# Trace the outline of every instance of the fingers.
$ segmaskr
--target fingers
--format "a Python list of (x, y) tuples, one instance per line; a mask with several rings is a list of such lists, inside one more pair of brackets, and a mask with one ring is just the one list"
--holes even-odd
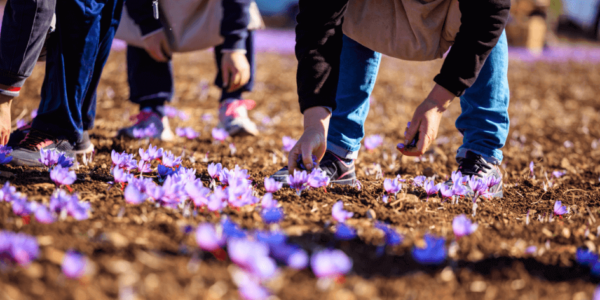
[(313, 165), (312, 154), (313, 150), (310, 144), (306, 143), (308, 144), (305, 144), (301, 145), (302, 153), (302, 157), (303, 163), (307, 170), (307, 171), (311, 171), (313, 169)]
[(240, 71), (241, 77), (240, 88), (244, 86), (249, 82), (250, 78), (250, 70), (248, 69), (244, 69)]
[(418, 131), (421, 121), (419, 117), (418, 116), (418, 110), (413, 117), (410, 123), (410, 125), (407, 129), (405, 133), (405, 145), (409, 145), (412, 142), (416, 135)]
[(419, 154), (419, 155), (423, 155), (425, 153), (431, 142), (431, 138), (430, 136), (431, 132), (428, 131), (428, 126), (427, 122), (423, 122), (420, 124), (422, 124), (419, 128), (419, 132), (421, 132), (421, 134), (419, 138), (419, 141), (417, 141), (417, 150)]
[(228, 92), (232, 92), (240, 88), (241, 86), (242, 76), (238, 70), (234, 68), (232, 71), (231, 76), (231, 83), (228, 89)]
[(155, 61), (160, 62), (167, 62), (168, 60), (163, 53), (160, 47), (160, 45), (156, 46), (153, 46), (146, 49), (148, 53)]
[(297, 144), (290, 152), (288, 156), (288, 172), (293, 175), (293, 171), (298, 168), (297, 160), (300, 153), (300, 149)]
[(228, 65), (225, 63), (223, 63), (222, 66), (221, 70), (222, 74), (223, 88), (228, 88), (229, 86), (230, 80), (229, 82), (230, 77), (230, 74)]
[(166, 60), (170, 60), (172, 56), (172, 52), (170, 48), (169, 44), (166, 38), (165, 36), (165, 38), (161, 40), (161, 48), (163, 55), (168, 59)]

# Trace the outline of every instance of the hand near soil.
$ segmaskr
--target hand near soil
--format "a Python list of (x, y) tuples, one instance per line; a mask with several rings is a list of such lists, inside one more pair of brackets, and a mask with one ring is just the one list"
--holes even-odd
[(247, 84), (250, 78), (250, 66), (246, 57), (245, 53), (242, 51), (232, 51), (223, 53), (221, 64), (222, 78), (224, 87), (227, 87), (227, 92), (232, 92), (237, 90)]
[(0, 96), (0, 145), (7, 145), (10, 135), (11, 131), (11, 111), (12, 97)]
[(440, 122), (443, 114), (446, 110), (455, 96), (444, 88), (436, 84), (428, 96), (417, 108), (411, 121), (410, 127), (406, 129), (405, 138), (405, 145), (408, 145), (414, 138), (417, 132), (419, 132), (419, 139), (417, 142), (417, 154), (422, 155), (426, 152), (428, 148), (433, 142), (437, 136)]
[(170, 49), (168, 40), (164, 30), (158, 30), (143, 37), (144, 48), (151, 57), (158, 62), (167, 62), (171, 59), (172, 53)]
[(323, 157), (327, 148), (327, 135), (331, 114), (325, 107), (313, 107), (305, 110), (304, 113), (304, 133), (289, 153), (288, 160), (288, 171), (292, 175), (294, 170), (299, 168), (297, 161), (299, 155), (302, 155), (303, 163), (309, 172), (313, 167), (312, 154), (316, 157), (318, 163)]

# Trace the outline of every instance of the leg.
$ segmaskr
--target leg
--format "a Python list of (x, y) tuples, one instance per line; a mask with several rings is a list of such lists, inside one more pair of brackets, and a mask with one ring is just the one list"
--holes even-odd
[(75, 0), (73, 1), (58, 1), (56, 8), (56, 37), (48, 44), (48, 56), (46, 64), (46, 75), (42, 89), (42, 98), (37, 116), (33, 123), (33, 128), (43, 132), (49, 133), (56, 137), (74, 142), (83, 139), (84, 121), (91, 127), (90, 121), (95, 115), (95, 90), (114, 35), (114, 29), (118, 26), (123, 6), (123, 0), (111, 0), (100, 2), (92, 0)]
[(506, 33), (503, 33), (497, 44), (492, 50), (473, 86), (467, 89), (465, 93), (460, 99), (462, 111), (456, 122), (457, 129), (464, 135), (463, 144), (458, 150), (457, 158), (465, 158), (468, 150), (480, 155), (490, 163), (499, 164), (503, 158), (501, 149), (505, 144), (509, 129), (509, 119), (508, 110), (510, 94), (507, 77), (508, 65), (508, 50)]
[(174, 82), (171, 62), (164, 63), (155, 61), (144, 49), (128, 46), (127, 49), (127, 69), (128, 81), (130, 88), (130, 101), (140, 104), (140, 110), (149, 107), (156, 111), (159, 115), (164, 116), (164, 104), (172, 99), (174, 92)]
[(256, 68), (255, 62), (254, 43), (254, 32), (249, 30), (248, 36), (246, 40), (246, 57), (249, 63), (250, 67), (250, 78), (247, 84), (242, 87), (238, 90), (233, 92), (226, 92), (223, 88), (223, 84), (221, 68), (221, 63), (222, 55), (221, 51), (222, 49), (221, 45), (215, 47), (215, 59), (217, 67), (217, 75), (215, 79), (215, 85), (222, 89), (222, 93), (219, 101), (221, 102), (227, 99), (242, 99), (242, 93), (252, 90), (254, 83), (255, 74)]
[(358, 154), (364, 134), (364, 123), (367, 117), (369, 109), (369, 98), (375, 84), (381, 58), (381, 54), (367, 48), (344, 35), (340, 63), (340, 69), (336, 97), (337, 108), (333, 111), (328, 134), (328, 150), (343, 158), (350, 159), (356, 159)]

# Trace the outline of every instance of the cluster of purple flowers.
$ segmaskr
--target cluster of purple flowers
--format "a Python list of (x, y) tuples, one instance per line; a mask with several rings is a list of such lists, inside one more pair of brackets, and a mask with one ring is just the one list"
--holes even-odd
[(185, 127), (183, 128), (179, 127), (177, 128), (176, 129), (176, 134), (181, 137), (184, 137), (188, 139), (192, 140), (200, 136), (200, 134), (192, 128), (190, 127)]
[(330, 183), (330, 179), (326, 172), (317, 168), (313, 168), (310, 174), (305, 171), (294, 170), (294, 175), (288, 175), (287, 181), (289, 185), (292, 189), (296, 190), (298, 196), (300, 196), (302, 191), (309, 188), (318, 188), (322, 187), (326, 188)]
[(461, 238), (461, 237), (469, 235), (476, 231), (478, 227), (478, 223), (473, 223), (463, 214), (456, 216), (453, 220), (452, 225), (453, 231), (457, 239)]
[(41, 158), (37, 160), (45, 166), (45, 167), (50, 168), (54, 166), (60, 166), (67, 169), (74, 165), (74, 158), (65, 156), (65, 153), (58, 152), (54, 149), (48, 150), (40, 149)]
[(189, 119), (189, 116), (183, 111), (179, 110), (174, 107), (170, 106), (165, 106), (164, 108), (165, 114), (167, 117), (172, 118), (178, 117), (180, 119), (184, 121)]
[(366, 137), (364, 141), (364, 145), (366, 149), (370, 151), (375, 149), (380, 146), (383, 142), (383, 137), (380, 135), (371, 135), (367, 137)]
[(8, 156), (11, 154), (12, 150), (12, 148), (8, 146), (0, 145), (0, 164), (5, 164), (10, 162), (11, 160), (12, 162), (12, 156)]
[(214, 128), (213, 128), (211, 132), (213, 139), (217, 141), (222, 142), (228, 138), (229, 136), (228, 132), (225, 129), (216, 127)]
[(383, 183), (384, 189), (388, 195), (383, 195), (382, 198), (383, 202), (386, 203), (388, 202), (388, 197), (393, 194), (396, 197), (397, 194), (402, 188), (401, 178), (399, 176), (393, 179), (386, 178)]
[(68, 186), (74, 183), (76, 179), (76, 174), (74, 171), (70, 171), (68, 167), (62, 167), (61, 165), (57, 165), (51, 169), (50, 173), (50, 177), (53, 182), (59, 187), (64, 186)]
[(153, 138), (154, 137), (158, 134), (158, 131), (154, 123), (150, 123), (147, 127), (139, 128), (134, 128), (132, 133), (134, 137), (134, 138), (139, 139)]
[(76, 193), (69, 195), (63, 190), (58, 189), (54, 192), (50, 198), (49, 208), (51, 212), (64, 216), (68, 215), (79, 221), (88, 219), (90, 214), (91, 208), (90, 202), (80, 201)]
[(0, 261), (5, 261), (9, 263), (15, 263), (21, 266), (27, 266), (39, 256), (39, 247), (36, 238), (22, 233), (15, 233), (8, 231), (0, 231)]

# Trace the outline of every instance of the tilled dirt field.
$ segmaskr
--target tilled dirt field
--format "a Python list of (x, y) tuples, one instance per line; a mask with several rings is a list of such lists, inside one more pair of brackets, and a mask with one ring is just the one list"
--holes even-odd
[[(590, 275), (590, 270), (575, 263), (575, 250), (581, 246), (595, 250), (600, 246), (600, 148), (594, 148), (600, 137), (600, 65), (576, 63), (526, 63), (511, 61), (509, 76), (511, 91), (511, 129), (504, 153), (504, 198), (481, 202), (474, 220), (480, 224), (476, 232), (455, 242), (451, 224), (455, 215), (472, 213), (470, 201), (463, 200), (457, 205), (441, 203), (439, 198), (427, 198), (422, 190), (406, 186), (395, 201), (382, 203), (383, 186), (375, 171), (376, 164), (380, 164), (385, 177), (411, 178), (418, 175), (436, 176), (436, 183), (445, 180), (456, 167), (454, 154), (461, 142), (461, 136), (453, 126), (460, 111), (459, 103), (454, 103), (443, 121), (436, 148), (420, 160), (400, 156), (395, 148), (415, 107), (427, 94), (441, 63), (413, 63), (384, 58), (375, 89), (366, 133), (385, 135), (383, 146), (371, 151), (362, 151), (356, 164), (363, 190), (350, 187), (333, 187), (305, 192), (298, 198), (293, 190), (284, 188), (275, 194), (287, 216), (278, 226), (309, 253), (320, 247), (338, 247), (354, 260), (353, 270), (341, 281), (318, 280), (309, 269), (299, 271), (283, 268), (281, 275), (267, 284), (276, 299), (591, 299), (598, 280)], [(218, 222), (213, 213), (201, 212), (194, 216), (184, 216), (181, 210), (158, 208), (148, 202), (139, 206), (126, 205), (120, 188), (110, 188), (111, 150), (135, 153), (148, 142), (114, 139), (117, 129), (130, 124), (128, 119), (138, 111), (128, 100), (124, 52), (115, 52), (109, 59), (99, 89), (96, 128), (90, 133), (97, 150), (93, 163), (77, 169), (78, 179), (72, 187), (82, 199), (91, 202), (93, 212), (89, 220), (77, 221), (70, 218), (46, 226), (33, 220), (28, 224), (12, 213), (9, 203), (0, 203), (0, 229), (36, 235), (40, 246), (41, 256), (27, 268), (5, 266), (0, 271), (0, 299), (238, 299), (231, 262), (219, 260), (199, 250), (193, 236), (185, 233), (184, 227), (207, 221)], [(259, 124), (268, 115), (272, 121), (261, 126), (261, 137), (233, 138), (223, 144), (214, 143), (209, 132), (216, 124), (218, 90), (211, 85), (215, 72), (212, 52), (202, 52), (175, 57), (176, 98), (171, 104), (191, 116), (188, 120), (171, 119), (173, 127), (190, 126), (202, 133), (194, 142), (181, 139), (171, 143), (151, 142), (177, 154), (184, 153), (184, 166), (195, 168), (199, 177), (207, 178), (207, 162), (219, 162), (230, 168), (237, 164), (248, 170), (260, 194), (264, 194), (263, 179), (286, 163), (282, 145), (282, 136), (300, 137), (302, 127), (295, 89), (295, 57), (264, 53), (258, 55), (257, 87), (247, 96), (258, 103), (251, 115)], [(55, 186), (43, 169), (0, 166), (1, 182), (9, 181), (32, 200), (47, 202)], [(423, 268), (411, 258), (410, 249), (421, 242), (425, 232), (446, 238), (449, 257), (443, 265)], [(343, 200), (346, 209), (355, 213), (347, 223), (358, 229), (359, 238), (342, 243), (333, 238), (331, 208), (337, 200)], [(44, 66), (38, 66), (14, 106), (14, 117), (26, 116), (38, 105)], [(92, 272), (80, 280), (71, 280), (62, 275), (60, 266), (64, 251), (75, 249), (87, 255), (92, 262)], [(238, 210), (227, 208), (223, 211), (244, 228), (268, 228), (253, 208)], [(381, 251), (382, 232), (374, 228), (375, 219), (388, 223), (405, 237), (401, 245)], [(549, 218), (556, 199), (569, 207), (569, 213), (562, 217)], [(557, 169), (568, 173), (544, 189), (547, 176)], [(529, 177), (529, 164), (533, 160), (536, 180)], [(211, 121), (202, 120), (204, 113), (214, 115)], [(232, 154), (229, 143), (238, 149)]]

